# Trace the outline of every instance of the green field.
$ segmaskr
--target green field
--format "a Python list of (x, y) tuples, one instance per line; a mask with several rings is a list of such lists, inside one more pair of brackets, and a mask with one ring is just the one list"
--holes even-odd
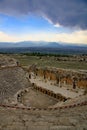
[(82, 61), (82, 62), (75, 60), (74, 62), (73, 60), (69, 61), (68, 60), (66, 61), (60, 60), (62, 61), (56, 60), (56, 57), (52, 56), (31, 56), (25, 55), (21, 54), (23, 55), (19, 54), (14, 54), (16, 55), (10, 55), (10, 56), (15, 58), (19, 61), (22, 66), (28, 66), (34, 64), (35, 64), (40, 67), (54, 67), (68, 69), (76, 69), (87, 70), (87, 62), (86, 61)]

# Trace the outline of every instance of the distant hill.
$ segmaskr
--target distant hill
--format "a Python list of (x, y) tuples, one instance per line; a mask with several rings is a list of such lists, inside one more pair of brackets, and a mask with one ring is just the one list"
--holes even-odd
[(0, 42), (0, 48), (6, 48), (13, 47), (13, 44), (8, 42)]
[(54, 42), (47, 42), (41, 41), (37, 42), (29, 41), (24, 41), (15, 43), (7, 42), (0, 42), (0, 48), (4, 48), (13, 47), (38, 47), (36, 46), (41, 47), (58, 47), (63, 46), (61, 44)]
[(12, 48), (16, 47), (14, 48), (19, 47), (45, 47), (56, 48), (54, 47), (59, 48), (67, 48), (71, 49), (70, 48), (75, 49), (78, 48), (76, 49), (81, 48), (87, 47), (87, 45), (80, 44), (82, 45), (75, 44), (71, 44), (67, 43), (69, 44), (65, 43), (51, 42), (37, 41), (39, 42), (31, 41), (23, 41), (21, 42), (12, 43), (10, 42), (0, 42), (0, 48)]
[(56, 42), (50, 42), (45, 46), (50, 47), (63, 47), (62, 44), (60, 44)]

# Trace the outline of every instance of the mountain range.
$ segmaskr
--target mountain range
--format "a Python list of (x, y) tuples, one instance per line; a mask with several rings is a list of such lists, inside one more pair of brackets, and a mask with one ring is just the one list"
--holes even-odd
[(43, 47), (56, 48), (80, 48), (84, 47), (82, 48), (86, 47), (87, 49), (87, 45), (81, 44), (80, 45), (76, 44), (71, 44), (67, 43), (69, 44), (65, 43), (63, 43), (59, 42), (61, 43), (55, 42), (51, 42), (37, 41), (39, 42), (31, 41), (23, 41), (21, 42), (14, 42), (16, 43), (8, 42), (0, 42), (0, 48), (10, 48), (23, 47)]

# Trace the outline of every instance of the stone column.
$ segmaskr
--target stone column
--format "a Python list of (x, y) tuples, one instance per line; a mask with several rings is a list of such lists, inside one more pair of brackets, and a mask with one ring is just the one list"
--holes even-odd
[(73, 89), (76, 89), (76, 78), (74, 76), (73, 81)]

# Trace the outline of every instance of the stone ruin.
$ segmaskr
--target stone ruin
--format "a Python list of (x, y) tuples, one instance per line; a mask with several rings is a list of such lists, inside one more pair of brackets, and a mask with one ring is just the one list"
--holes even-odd
[[(57, 92), (54, 93), (50, 88), (51, 87), (55, 88), (55, 87), (59, 88), (63, 90), (65, 88), (70, 89), (70, 91), (76, 91), (79, 89), (86, 89), (87, 91), (87, 72), (85, 71), (76, 71), (60, 69), (50, 68), (38, 68), (34, 66), (28, 69), (24, 69), (23, 67), (19, 65), (15, 59), (12, 60), (8, 59), (12, 62), (8, 62), (7, 58), (4, 62), (4, 58), (3, 60), (0, 60), (0, 65), (1, 63), (0, 70), (0, 129), (3, 130), (20, 130), (18, 129), (25, 130), (67, 130), (65, 129), (74, 130), (86, 130), (87, 128), (87, 93), (85, 93), (85, 98), (83, 94), (79, 96), (74, 99), (68, 99), (64, 96)], [(52, 97), (47, 101), (49, 102), (53, 99), (57, 100), (56, 104), (48, 107), (44, 107), (38, 108), (40, 107), (25, 106), (22, 104), (22, 100), (24, 95), (28, 95), (27, 98), (29, 98), (28, 103), (30, 100), (30, 92), (31, 90), (35, 92), (37, 96), (39, 93), (45, 97)], [(51, 83), (47, 85), (49, 85), (49, 90), (46, 85), (46, 87), (44, 87), (47, 83)], [(34, 101), (37, 103), (37, 100), (36, 96)], [(45, 83), (43, 85), (38, 83), (40, 83), (43, 82)], [(39, 96), (38, 100), (42, 100)]]
[[(65, 101), (67, 100), (79, 97), (83, 95), (87, 94), (87, 72), (85, 71), (66, 70), (66, 69), (49, 68), (42, 68), (36, 67), (33, 69), (29, 69), (29, 77), (30, 81), (32, 84), (33, 88), (43, 93), (44, 94), (48, 95), (60, 101), (66, 102)], [(48, 84), (49, 83), (51, 84)], [(62, 92), (63, 91), (65, 92)]]
[[(79, 71), (62, 69), (52, 68), (40, 68), (35, 65), (30, 66), (28, 69), (25, 69), (21, 66), (20, 65), (18, 61), (16, 60), (7, 56), (5, 56), (1, 55), (0, 60), (0, 65), (1, 63), (0, 70), (0, 97), (1, 103), (8, 103), (9, 101), (12, 102), (11, 99), (11, 97), (14, 102), (15, 105), (15, 103), (19, 104), (22, 103), (22, 99), (25, 94), (28, 93), (31, 88), (44, 94), (44, 95), (48, 95), (48, 96), (53, 98), (59, 102), (59, 101), (63, 101), (64, 102), (74, 97), (78, 97), (87, 93), (87, 72), (85, 71)], [(72, 96), (70, 96), (70, 92), (72, 95), (75, 93), (76, 96)], [(79, 93), (80, 90), (80, 88), (83, 93)], [(16, 97), (14, 100), (11, 96)], [(62, 93), (63, 89), (67, 89), (64, 92), (63, 91)], [(48, 84), (49, 82), (51, 84)], [(65, 92), (66, 94), (63, 93)], [(38, 79), (39, 77), (39, 81)], [(48, 85), (48, 88), (47, 86)]]
[(77, 88), (82, 88), (86, 89), (87, 87), (87, 72), (85, 71), (77, 71), (73, 70), (59, 69), (55, 68), (57, 69), (53, 68), (35, 68), (37, 69), (33, 69), (35, 70), (33, 71), (36, 76), (43, 77), (43, 79), (49, 80), (52, 81), (56, 81), (54, 82), (60, 86), (60, 87), (65, 86), (71, 85), (74, 90), (77, 86)]
[(5, 55), (0, 54), (0, 67), (15, 66), (16, 66), (18, 61), (15, 59)]

